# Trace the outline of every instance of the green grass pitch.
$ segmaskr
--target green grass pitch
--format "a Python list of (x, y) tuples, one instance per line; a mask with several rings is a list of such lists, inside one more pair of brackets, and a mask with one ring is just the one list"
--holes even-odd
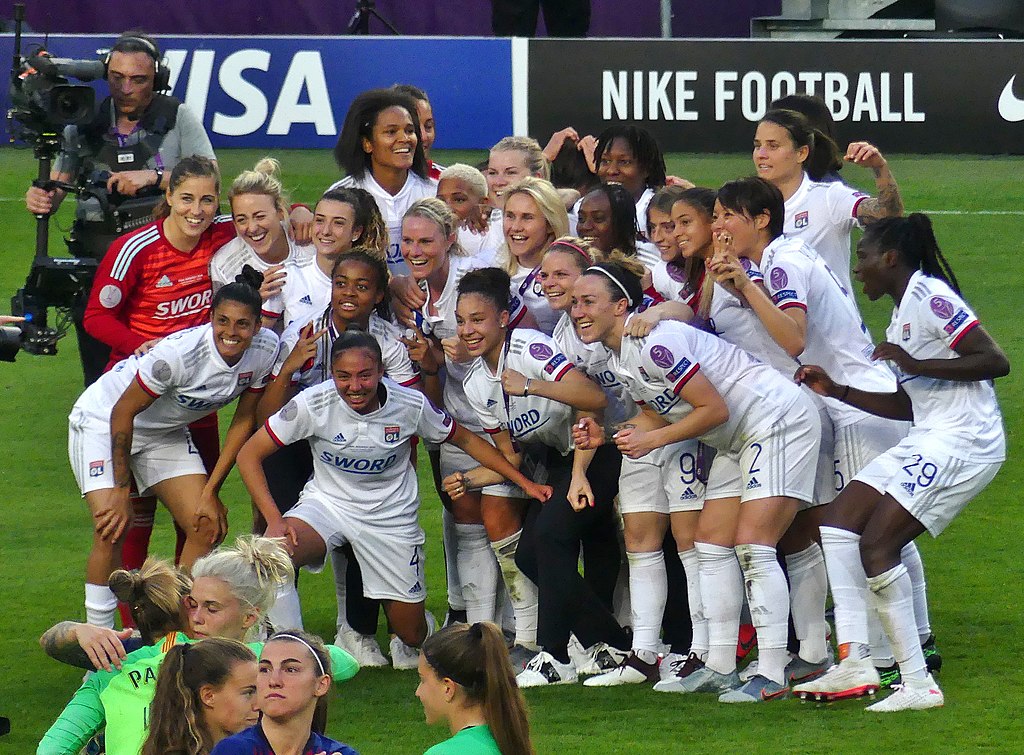
[[(1014, 374), (997, 385), (1010, 441), (1010, 458), (995, 481), (972, 503), (938, 542), (922, 538), (933, 624), (945, 662), (940, 680), (947, 698), (945, 709), (886, 717), (865, 714), (861, 701), (822, 707), (793, 700), (753, 707), (719, 705), (712, 697), (663, 695), (644, 687), (592, 689), (577, 686), (527, 691), (535, 744), (540, 753), (813, 752), (1019, 752), (1024, 750), (1024, 725), (1018, 719), (1024, 676), (1017, 640), (1021, 638), (1021, 548), (1015, 524), (1024, 468), (1019, 457), (1022, 388)], [(63, 342), (56, 358), (20, 356), (16, 364), (0, 364), (0, 436), (5, 458), (0, 467), (0, 715), (11, 717), (13, 732), (0, 740), (0, 753), (29, 753), (80, 682), (81, 672), (46, 659), (35, 640), (54, 621), (82, 616), (82, 575), (90, 538), (90, 518), (77, 493), (66, 454), (66, 415), (82, 386), (73, 337)], [(894, 156), (891, 161), (909, 210), (942, 211), (933, 217), (940, 243), (985, 326), (1009, 353), (1014, 369), (1022, 369), (1020, 261), (1024, 257), (1019, 164), (1017, 159)], [(330, 735), (349, 742), (363, 753), (419, 753), (448, 734), (425, 725), (415, 696), (416, 673), (369, 669), (332, 693)], [(0, 151), (0, 225), (3, 237), (0, 296), (5, 301), (24, 281), (32, 254), (33, 224), (21, 200), (36, 167), (28, 150)], [(295, 200), (311, 202), (337, 175), (327, 152), (279, 152), (286, 184)], [(670, 155), (669, 171), (710, 187), (752, 171), (748, 156)], [(428, 534), (428, 607), (439, 617), (445, 611), (438, 500), (428, 481), (422, 486), (423, 522)], [(330, 576), (304, 575), (301, 583), (307, 629), (333, 638), (335, 607)], [(249, 504), (235, 472), (222, 493), (231, 512), (232, 534), (244, 533), (250, 524)], [(221, 168), (228, 179), (262, 155), (257, 151), (221, 150)], [(861, 302), (865, 318), (877, 340), (889, 319), (889, 304)], [(166, 511), (160, 511), (153, 551), (170, 554), (172, 541)], [(871, 187), (868, 172), (848, 166), (843, 177), (859, 186)], [(439, 162), (477, 161), (479, 153), (437, 154)], [(70, 206), (58, 215), (57, 226), (70, 224)]]

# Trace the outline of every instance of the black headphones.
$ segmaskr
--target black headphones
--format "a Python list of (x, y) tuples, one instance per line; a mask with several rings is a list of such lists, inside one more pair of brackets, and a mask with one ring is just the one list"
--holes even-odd
[(102, 61), (104, 68), (104, 77), (108, 77), (108, 70), (111, 57), (114, 52), (118, 52), (117, 46), (123, 43), (131, 43), (144, 48), (139, 52), (145, 52), (153, 58), (155, 65), (154, 92), (162, 92), (170, 89), (170, 71), (161, 59), (161, 53), (155, 42), (144, 36), (131, 33), (127, 33), (120, 36), (115, 42), (111, 49), (107, 52)]

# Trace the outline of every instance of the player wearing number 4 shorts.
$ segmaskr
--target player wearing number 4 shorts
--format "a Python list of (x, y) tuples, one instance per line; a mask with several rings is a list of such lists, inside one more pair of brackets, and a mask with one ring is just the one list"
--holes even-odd
[[(927, 668), (915, 620), (911, 580), (899, 554), (904, 546), (926, 530), (936, 537), (993, 478), (1005, 459), (1005, 437), (992, 379), (1009, 374), (1009, 361), (960, 296), (958, 284), (939, 249), (927, 216), (916, 214), (903, 218), (883, 220), (869, 227), (858, 246), (855, 274), (871, 301), (888, 294), (896, 304), (885, 342), (874, 349), (873, 359), (889, 361), (896, 369), (900, 386), (895, 393), (871, 393), (835, 383), (821, 367), (805, 366), (797, 377), (816, 392), (878, 415), (915, 421), (908, 437), (863, 468), (841, 494), (826, 527), (841, 535), (827, 564), (838, 611), (843, 592), (835, 589), (837, 582), (861, 587), (878, 616), (892, 646), (903, 684), (889, 697), (868, 707), (868, 711), (883, 712), (940, 707), (945, 699)], [(879, 688), (879, 680), (862, 643), (851, 643), (840, 648), (841, 662), (822, 678), (794, 688), (803, 697), (827, 700), (853, 696)]]
[[(288, 538), (296, 567), (322, 568), (328, 548), (350, 543), (363, 568), (364, 594), (384, 601), (386, 614), (397, 636), (406, 644), (417, 648), (430, 631), (424, 610), (423, 532), (418, 523), (419, 502), (416, 475), (410, 461), (410, 440), (415, 434), (429, 442), (457, 444), (476, 459), (543, 501), (551, 489), (533, 484), (508, 463), (494, 447), (458, 425), (447, 413), (433, 406), (423, 394), (383, 378), (381, 346), (370, 333), (346, 330), (335, 339), (330, 356), (332, 380), (301, 392), (268, 420), (239, 453), (239, 470), (253, 500), (268, 522), (267, 536)], [(261, 462), (279, 447), (308, 438), (314, 457), (314, 472), (295, 506), (283, 518), (268, 488)], [(294, 584), (289, 582), (281, 591), (269, 616), (275, 628), (301, 626), (301, 612)]]

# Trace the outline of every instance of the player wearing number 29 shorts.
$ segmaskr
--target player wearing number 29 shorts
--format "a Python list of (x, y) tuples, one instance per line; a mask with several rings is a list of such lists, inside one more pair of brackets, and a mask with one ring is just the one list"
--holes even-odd
[[(864, 467), (836, 500), (835, 510), (822, 528), (823, 541), (829, 546), (828, 566), (838, 617), (841, 602), (855, 602), (866, 586), (869, 606), (877, 612), (898, 662), (903, 684), (893, 695), (867, 708), (874, 712), (889, 712), (942, 706), (944, 698), (927, 667), (914, 605), (912, 583), (899, 554), (906, 545), (925, 531), (937, 536), (974, 496), (992, 480), (1005, 458), (1005, 437), (992, 379), (1009, 374), (1009, 361), (960, 296), (958, 283), (939, 249), (928, 217), (917, 213), (905, 218), (885, 219), (869, 227), (858, 246), (855, 274), (871, 301), (888, 294), (896, 303), (885, 341), (874, 349), (873, 359), (889, 361), (896, 368), (899, 386), (895, 393), (874, 393), (835, 382), (821, 367), (807, 366), (797, 376), (818, 393), (878, 415), (915, 421), (908, 437)], [(879, 680), (860, 642), (841, 646), (841, 663), (822, 678), (795, 688), (799, 694), (827, 699), (851, 696), (878, 687)]]

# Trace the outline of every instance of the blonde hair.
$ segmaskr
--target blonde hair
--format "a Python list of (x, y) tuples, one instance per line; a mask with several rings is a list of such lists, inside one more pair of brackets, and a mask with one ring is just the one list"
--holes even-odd
[(525, 136), (508, 136), (503, 138), (491, 148), (490, 152), (516, 151), (524, 154), (524, 161), (531, 175), (548, 180), (550, 179), (550, 164), (536, 139)]
[(290, 557), (283, 546), (284, 538), (269, 538), (252, 535), (243, 535), (237, 539), (233, 547), (222, 547), (196, 561), (192, 568), (193, 579), (204, 577), (218, 578), (226, 583), (234, 596), (263, 615), (267, 612), (273, 603), (278, 587), (294, 580), (294, 568)]
[(287, 215), (289, 206), (289, 202), (279, 177), (280, 171), (280, 164), (277, 159), (270, 157), (264, 157), (258, 161), (252, 169), (243, 171), (234, 180), (228, 192), (229, 203), (237, 196), (245, 194), (255, 194), (268, 196), (272, 199), (276, 209)]
[(130, 571), (122, 569), (115, 570), (108, 579), (108, 586), (119, 600), (129, 605), (132, 617), (146, 644), (154, 644), (162, 634), (181, 628), (180, 621), (182, 600), (191, 590), (191, 579), (165, 560), (149, 556), (140, 569)]
[(455, 239), (448, 250), (448, 254), (458, 256), (465, 256), (466, 252), (462, 248), (457, 237), (457, 232), (459, 224), (459, 219), (447, 204), (436, 197), (428, 197), (415, 201), (403, 215), (403, 223), (406, 218), (417, 217), (427, 220), (433, 223), (446, 239), (454, 235)]
[[(564, 205), (554, 186), (547, 180), (531, 176), (523, 179), (508, 190), (505, 195), (506, 208), (509, 199), (516, 194), (525, 194), (532, 199), (544, 217), (551, 235), (555, 238), (566, 236), (568, 232), (568, 215)], [(517, 272), (518, 262), (510, 252), (506, 241), (502, 245), (499, 255), (502, 268), (512, 276)]]
[(446, 168), (440, 173), (439, 180), (453, 179), (462, 181), (481, 199), (486, 198), (488, 194), (488, 187), (486, 178), (481, 171), (474, 167), (467, 164), (457, 163)]

